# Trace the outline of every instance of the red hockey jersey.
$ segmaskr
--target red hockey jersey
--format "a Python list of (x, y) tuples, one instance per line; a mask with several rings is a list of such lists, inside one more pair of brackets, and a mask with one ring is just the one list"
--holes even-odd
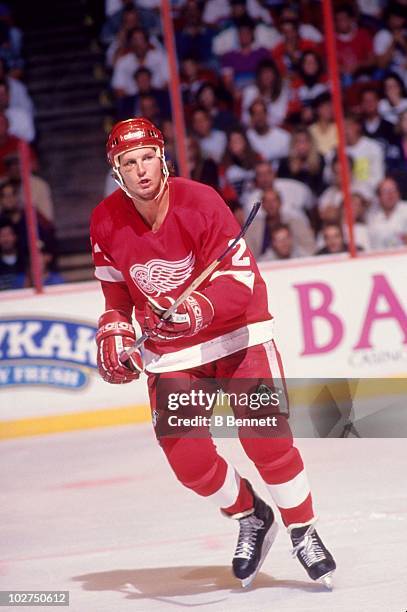
[[(127, 195), (119, 189), (101, 202), (93, 211), (91, 222), (91, 238), (96, 277), (101, 281), (107, 309), (120, 309), (131, 315), (134, 307), (134, 315), (141, 328), (143, 327), (144, 307), (148, 297), (155, 298), (165, 295), (176, 299), (210, 263), (221, 254), (238, 233), (240, 229), (234, 217), (220, 196), (212, 188), (197, 182), (181, 178), (169, 178), (169, 208), (162, 224), (155, 233), (144, 221)], [(253, 257), (243, 238), (213, 273), (199, 288), (213, 303), (215, 315), (211, 324), (194, 336), (158, 344), (151, 340), (146, 341), (144, 355), (147, 372), (157, 372), (181, 370), (213, 361), (247, 347), (265, 342), (272, 338), (272, 318), (268, 311), (266, 287)]]

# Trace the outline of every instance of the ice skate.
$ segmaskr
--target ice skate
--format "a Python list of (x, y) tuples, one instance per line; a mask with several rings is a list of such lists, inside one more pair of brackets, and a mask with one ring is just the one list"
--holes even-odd
[(272, 509), (252, 491), (254, 499), (254, 509), (252, 513), (239, 519), (239, 525), (240, 529), (239, 534), (238, 541), (232, 564), (234, 574), (241, 582), (243, 587), (248, 587), (253, 581), (261, 567), (276, 536), (278, 529)]
[(336, 564), (331, 554), (324, 545), (313, 525), (292, 529), (290, 533), (291, 539), (294, 547), (292, 553), (300, 562), (307, 572), (311, 579), (319, 582), (324, 585), (327, 589), (332, 590), (333, 587), (332, 578), (333, 573), (336, 568)]

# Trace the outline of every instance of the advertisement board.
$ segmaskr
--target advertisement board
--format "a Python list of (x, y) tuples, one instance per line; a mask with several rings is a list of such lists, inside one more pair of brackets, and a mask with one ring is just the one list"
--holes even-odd
[[(48, 287), (43, 294), (36, 296), (32, 290), (5, 292), (0, 297), (0, 437), (140, 421), (149, 418), (148, 398), (145, 377), (128, 385), (108, 385), (97, 375), (94, 337), (98, 316), (104, 309), (103, 297), (97, 282)], [(300, 260), (277, 264), (263, 264), (262, 273), (268, 287), (270, 308), (275, 318), (275, 338), (282, 354), (286, 377), (294, 379), (346, 378), (376, 378), (406, 376), (407, 370), (407, 254), (402, 253), (351, 260), (347, 257)]]

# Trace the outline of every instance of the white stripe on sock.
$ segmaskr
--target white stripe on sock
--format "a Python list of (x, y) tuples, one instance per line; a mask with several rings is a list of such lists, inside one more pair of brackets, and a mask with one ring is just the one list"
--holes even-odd
[(240, 482), (240, 477), (233, 466), (227, 462), (227, 470), (224, 483), (217, 491), (207, 498), (220, 508), (227, 508), (235, 503), (239, 494)]
[(289, 481), (281, 484), (268, 484), (267, 486), (275, 503), (279, 507), (284, 509), (293, 508), (303, 503), (310, 493), (310, 488), (305, 470), (302, 470), (299, 474)]

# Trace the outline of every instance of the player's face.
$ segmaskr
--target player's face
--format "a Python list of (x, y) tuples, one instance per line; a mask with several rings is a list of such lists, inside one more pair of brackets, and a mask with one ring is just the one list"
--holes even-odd
[(155, 149), (148, 147), (136, 149), (125, 153), (120, 157), (120, 163), (119, 170), (128, 190), (135, 198), (146, 201), (152, 200), (158, 193), (160, 189), (162, 176), (161, 167), (161, 160), (157, 155)]

